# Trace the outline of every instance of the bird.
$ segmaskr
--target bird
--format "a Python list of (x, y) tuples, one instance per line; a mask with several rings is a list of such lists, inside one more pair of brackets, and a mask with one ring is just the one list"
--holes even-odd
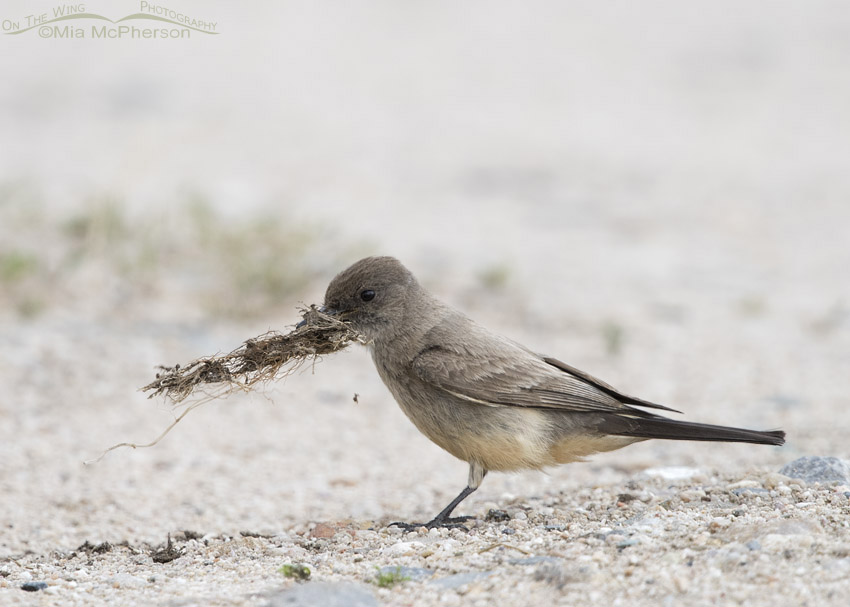
[(489, 471), (538, 470), (581, 460), (590, 455), (614, 450), (647, 439), (735, 442), (782, 446), (786, 434), (781, 430), (763, 431), (682, 421), (663, 416), (655, 411), (681, 413), (675, 409), (625, 394), (605, 382), (555, 358), (541, 354), (489, 330), (429, 293), (400, 261), (387, 255), (363, 258), (335, 276), (327, 288), (321, 310), (343, 322), (365, 337), (377, 372), (404, 413), (422, 434), (447, 452), (470, 465), (466, 487), (428, 523), (391, 523), (404, 528), (462, 527), (471, 516), (451, 516), (457, 506), (477, 489)]

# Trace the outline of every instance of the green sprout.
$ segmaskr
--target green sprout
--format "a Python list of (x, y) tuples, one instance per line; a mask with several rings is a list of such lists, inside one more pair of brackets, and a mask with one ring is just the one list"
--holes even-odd
[(307, 565), (298, 563), (287, 563), (278, 569), (278, 572), (288, 578), (293, 578), (302, 581), (308, 581), (311, 575), (311, 570)]
[(399, 583), (410, 580), (411, 578), (403, 574), (401, 567), (396, 567), (383, 570), (376, 568), (377, 570), (375, 578), (372, 582), (380, 588), (390, 588)]

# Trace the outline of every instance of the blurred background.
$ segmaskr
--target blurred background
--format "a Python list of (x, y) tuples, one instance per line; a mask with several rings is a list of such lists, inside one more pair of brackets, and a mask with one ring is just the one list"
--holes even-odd
[[(173, 528), (279, 528), (337, 516), (411, 518), (435, 512), (464, 485), (466, 468), (418, 435), (381, 385), (364, 349), (341, 353), (265, 392), (212, 403), (193, 413), (154, 449), (114, 452), (94, 468), (79, 464), (117, 441), (147, 442), (174, 417), (169, 407), (135, 391), (151, 379), (155, 367), (229, 350), (267, 329), (285, 330), (297, 321), (299, 303), (319, 303), (333, 275), (366, 254), (398, 256), (433, 292), (495, 330), (593, 373), (628, 392), (684, 410), (690, 420), (787, 430), (786, 449), (646, 444), (544, 475), (492, 476), (468, 506), (509, 493), (555, 492), (669, 463), (725, 469), (775, 468), (801, 454), (849, 456), (844, 429), (850, 403), (850, 6), (843, 2), (341, 2), (228, 3), (181, 0), (167, 6), (216, 25), (216, 36), (193, 31), (187, 40), (91, 39), (91, 21), (72, 22), (86, 31), (85, 39), (41, 37), (39, 28), (14, 35), (9, 26), (62, 4), (7, 1), (0, 12), (0, 366), (0, 513), (15, 529), (0, 540), (2, 553), (79, 544), (85, 539), (159, 538)], [(85, 10), (116, 20), (139, 10), (138, 2), (85, 2)]]

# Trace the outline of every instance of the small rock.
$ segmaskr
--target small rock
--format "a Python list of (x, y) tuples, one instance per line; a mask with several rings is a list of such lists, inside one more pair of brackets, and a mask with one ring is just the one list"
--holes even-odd
[(490, 509), (487, 514), (485, 518), (486, 522), (503, 522), (511, 519), (510, 515), (506, 511), (502, 510), (494, 509)]
[(42, 590), (48, 589), (48, 583), (39, 581), (37, 582), (26, 582), (21, 585), (20, 588), (25, 591), (30, 592), (36, 592)]
[(731, 489), (731, 493), (739, 497), (746, 494), (759, 495), (769, 494), (771, 492), (769, 490), (761, 487), (743, 487), (739, 488)]
[(455, 589), (467, 584), (484, 579), (494, 574), (494, 571), (481, 571), (477, 572), (472, 572), (460, 573), (448, 576), (431, 581), (430, 584), (443, 589)]
[(835, 457), (805, 456), (791, 462), (780, 469), (779, 473), (792, 478), (801, 479), (808, 483), (820, 482), (824, 483), (834, 481), (846, 483), (850, 482), (850, 465), (845, 461)]
[(775, 489), (781, 486), (787, 485), (792, 479), (778, 472), (769, 472), (762, 477), (762, 486), (768, 489)]
[(679, 492), (679, 496), (682, 501), (686, 503), (694, 502), (698, 502), (702, 500), (706, 495), (705, 491), (701, 489), (690, 489)]
[(310, 536), (316, 538), (331, 538), (336, 534), (336, 529), (330, 525), (323, 523), (317, 523), (315, 527), (310, 531)]
[(661, 518), (654, 516), (649, 516), (636, 519), (629, 521), (629, 522), (633, 529), (636, 531), (649, 534), (655, 533), (664, 528), (664, 523)]
[(378, 607), (378, 602), (374, 595), (364, 586), (351, 583), (315, 582), (294, 587), (271, 596), (267, 607), (314, 607), (320, 605), (324, 607)]
[(682, 480), (689, 479), (701, 473), (701, 470), (697, 468), (681, 466), (671, 466), (669, 467), (658, 467), (645, 469), (644, 474), (653, 477), (659, 477), (665, 480)]
[(402, 556), (415, 554), (415, 553), (425, 548), (425, 543), (414, 541), (412, 542), (399, 542), (384, 549), (384, 553), (396, 556)]

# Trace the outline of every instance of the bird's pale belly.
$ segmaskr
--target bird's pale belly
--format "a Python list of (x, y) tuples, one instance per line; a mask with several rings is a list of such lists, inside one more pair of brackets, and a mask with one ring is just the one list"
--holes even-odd
[(580, 460), (585, 456), (622, 447), (635, 441), (629, 438), (589, 435), (585, 432), (560, 432), (552, 418), (557, 412), (512, 406), (490, 406), (462, 401), (451, 396), (424, 402), (405, 390), (395, 395), (401, 408), (421, 432), (436, 444), (463, 461), (479, 463), (485, 470), (506, 471), (526, 469), (537, 469)]

